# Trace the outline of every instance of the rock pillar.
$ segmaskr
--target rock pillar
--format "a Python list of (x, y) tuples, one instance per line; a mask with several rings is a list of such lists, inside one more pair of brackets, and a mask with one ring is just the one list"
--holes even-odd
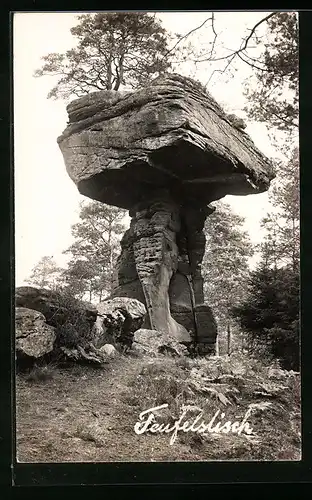
[(205, 249), (205, 237), (203, 229), (207, 215), (213, 211), (210, 207), (198, 205), (194, 202), (185, 202), (166, 189), (152, 190), (145, 200), (135, 205), (130, 212), (132, 218), (129, 230), (125, 234), (121, 242), (122, 251), (117, 264), (115, 285), (112, 297), (125, 296), (138, 299), (146, 305), (148, 316), (145, 327), (165, 332), (183, 342), (190, 342), (214, 344), (217, 331), (213, 315), (209, 307), (204, 304), (203, 283), (200, 268)]

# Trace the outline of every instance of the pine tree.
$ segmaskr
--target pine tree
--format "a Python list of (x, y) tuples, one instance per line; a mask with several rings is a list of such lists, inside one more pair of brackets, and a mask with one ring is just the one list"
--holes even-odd
[(300, 340), (299, 323), (299, 312), (300, 306), (299, 295), (300, 221), (299, 192), (299, 158), (298, 149), (294, 149), (288, 161), (278, 163), (277, 176), (271, 187), (269, 198), (272, 205), (272, 211), (262, 220), (262, 226), (265, 232), (264, 240), (259, 246), (261, 258), (258, 268), (252, 273), (247, 297), (240, 305), (233, 309), (233, 314), (239, 321), (243, 330), (247, 332), (251, 349), (257, 349), (281, 360), (283, 368), (299, 370), (299, 344)]
[(215, 204), (217, 208), (214, 213), (207, 218), (205, 226), (206, 242), (206, 249), (202, 265), (202, 270), (204, 282), (205, 301), (212, 307), (218, 323), (219, 331), (219, 339), (223, 345), (227, 342), (228, 332), (236, 331), (230, 312), (233, 306), (238, 304), (244, 296), (246, 291), (246, 282), (249, 275), (249, 259), (253, 254), (253, 248), (247, 232), (243, 230), (244, 219), (240, 216), (234, 213), (229, 205), (223, 202), (219, 202)]
[(62, 270), (56, 263), (51, 256), (43, 256), (40, 260), (34, 267), (28, 280), (29, 283), (42, 288), (52, 288), (58, 284), (62, 271)]
[(278, 268), (269, 267), (263, 260), (256, 270), (252, 272), (249, 283), (247, 299), (240, 305), (233, 308), (233, 315), (238, 319), (243, 330), (248, 333), (249, 349), (253, 352), (258, 351), (260, 355), (264, 354), (279, 359), (283, 368), (299, 370), (299, 275), (289, 266)]
[(94, 201), (87, 203), (82, 203), (80, 211), (80, 221), (72, 226), (72, 234), (75, 241), (64, 253), (71, 255), (67, 268), (63, 274), (65, 286), (71, 290), (74, 296), (81, 299), (85, 296), (90, 302), (94, 299), (101, 300), (111, 291), (116, 260), (119, 253), (119, 242), (125, 229), (124, 221), (126, 213), (125, 210), (110, 206)]
[(34, 76), (60, 76), (57, 83), (48, 94), (48, 98), (67, 98), (71, 96), (80, 97), (90, 92), (102, 90), (117, 90), (123, 85), (137, 88), (144, 85), (152, 79), (169, 70), (171, 65), (169, 59), (173, 54), (168, 49), (166, 31), (154, 15), (142, 12), (106, 12), (108, 13), (85, 14), (78, 16), (79, 23), (71, 29), (72, 35), (77, 38), (77, 46), (63, 54), (57, 53), (52, 53), (43, 57), (44, 63), (41, 69), (37, 69)]
[(288, 161), (280, 161), (276, 164), (277, 174), (276, 178), (273, 182), (269, 192), (269, 199), (272, 209), (262, 221), (261, 225), (265, 232), (264, 240), (260, 247), (260, 251), (264, 260), (270, 265), (276, 267), (280, 267), (286, 265), (291, 265), (294, 271), (299, 272), (300, 244), (300, 218), (299, 185), (300, 181), (299, 160), (299, 152), (297, 147), (291, 153)]
[[(247, 60), (251, 66), (255, 66), (255, 80), (248, 81), (246, 89), (246, 95), (250, 103), (246, 110), (250, 118), (267, 123), (284, 131), (293, 131), (298, 129), (299, 103), (299, 39), (298, 20), (296, 12), (278, 12), (268, 20), (267, 40), (261, 57), (255, 62)], [(259, 38), (256, 43), (263, 45), (263, 41)]]

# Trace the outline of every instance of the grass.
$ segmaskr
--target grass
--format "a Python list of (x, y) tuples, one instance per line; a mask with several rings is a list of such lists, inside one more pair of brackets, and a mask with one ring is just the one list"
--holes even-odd
[(41, 365), (35, 365), (31, 369), (25, 376), (25, 380), (28, 382), (34, 383), (39, 382), (44, 382), (50, 380), (52, 380), (55, 374), (56, 366), (51, 364)]
[[(284, 372), (276, 365), (264, 365), (258, 361), (242, 356), (199, 358), (195, 359), (187, 358), (132, 356), (122, 355), (103, 369), (74, 365), (64, 368), (52, 367), (52, 377), (42, 377), (41, 370), (36, 369), (36, 374), (18, 374), (16, 387), (17, 409), (17, 438), (18, 460), (23, 462), (114, 461), (186, 461), (227, 460), (301, 460), (300, 419), (300, 375), (289, 372)], [(138, 436), (133, 430), (141, 411), (167, 403), (166, 408), (155, 413), (157, 423), (173, 425), (180, 416), (184, 405), (191, 405), (187, 419), (195, 418), (200, 409), (206, 422), (218, 411), (225, 414), (225, 419), (233, 421), (242, 419), (250, 405), (253, 409), (249, 420), (253, 431), (252, 435), (227, 433), (208, 433), (204, 435), (192, 432), (178, 432), (176, 441), (170, 446), (170, 434), (147, 432)]]

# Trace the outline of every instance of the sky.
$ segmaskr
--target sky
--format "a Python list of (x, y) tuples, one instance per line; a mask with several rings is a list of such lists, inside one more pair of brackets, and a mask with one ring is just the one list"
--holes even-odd
[[(41, 58), (51, 52), (63, 52), (74, 46), (75, 39), (70, 33), (70, 28), (76, 24), (77, 13), (53, 13), (15, 13), (13, 22), (14, 94), (14, 162), (15, 194), (15, 270), (16, 286), (25, 285), (33, 267), (44, 256), (52, 256), (59, 266), (66, 265), (66, 257), (61, 253), (72, 243), (71, 225), (78, 221), (79, 202), (85, 199), (78, 191), (66, 172), (62, 155), (56, 140), (66, 127), (67, 117), (65, 101), (47, 99), (47, 95), (56, 80), (51, 77), (34, 78), (33, 72), (42, 65)], [(233, 79), (228, 80), (226, 76), (216, 73), (208, 88), (213, 97), (224, 107), (225, 111), (244, 117), (243, 109), (245, 102), (242, 90), (242, 83), (249, 75), (249, 67), (243, 65), (238, 68)], [(216, 12), (215, 25), (225, 47), (238, 48), (241, 39), (258, 20), (265, 16), (265, 12)], [(255, 195), (225, 197), (224, 201), (229, 202), (235, 212), (245, 217), (245, 227), (254, 243), (261, 240), (260, 221), (269, 209), (268, 193)], [(209, 16), (208, 12), (164, 12), (158, 14), (164, 27), (170, 32), (184, 34), (199, 25)], [(268, 156), (273, 156), (275, 152), (270, 142), (268, 132), (264, 124), (247, 122), (247, 131), (259, 149)], [(206, 40), (211, 40), (211, 30), (208, 26), (198, 34), (192, 36), (191, 41), (199, 48), (209, 47)], [(196, 78), (206, 85), (212, 67), (202, 64), (197, 67)], [(180, 71), (191, 76), (196, 66), (187, 63)]]

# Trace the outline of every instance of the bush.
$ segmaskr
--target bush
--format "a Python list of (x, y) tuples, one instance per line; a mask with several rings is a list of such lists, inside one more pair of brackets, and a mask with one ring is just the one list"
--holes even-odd
[(55, 293), (56, 310), (53, 316), (53, 325), (56, 329), (57, 339), (57, 345), (71, 348), (77, 345), (85, 345), (92, 341), (92, 330), (93, 322), (88, 318), (84, 304), (74, 297), (65, 289), (56, 289), (51, 293)]
[(290, 267), (275, 269), (260, 267), (251, 274), (248, 296), (244, 303), (238, 307), (233, 308), (232, 313), (238, 320), (242, 329), (246, 332), (248, 340), (247, 344), (249, 352), (255, 349), (260, 356), (261, 351), (265, 357), (273, 357), (279, 359), (283, 368), (299, 371), (299, 274)]

